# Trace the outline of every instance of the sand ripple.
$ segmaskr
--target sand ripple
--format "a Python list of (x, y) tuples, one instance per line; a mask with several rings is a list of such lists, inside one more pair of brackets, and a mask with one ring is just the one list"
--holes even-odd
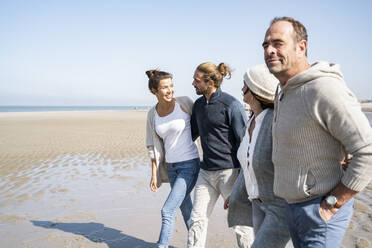
[(141, 157), (114, 159), (109, 158), (102, 154), (89, 153), (85, 154), (67, 154), (59, 156), (51, 160), (40, 161), (40, 163), (31, 165), (24, 169), (6, 176), (2, 176), (0, 190), (1, 206), (15, 203), (19, 204), (30, 199), (36, 200), (40, 199), (46, 194), (66, 193), (71, 190), (68, 186), (73, 187), (73, 183), (77, 181), (87, 181), (94, 177), (96, 181), (105, 178), (127, 180), (136, 176), (130, 171), (140, 166), (146, 164), (147, 158)]

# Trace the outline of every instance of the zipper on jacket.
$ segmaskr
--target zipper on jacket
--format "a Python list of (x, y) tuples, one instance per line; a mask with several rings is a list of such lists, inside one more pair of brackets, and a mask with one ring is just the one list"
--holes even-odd
[[(278, 122), (279, 108), (279, 103), (281, 99), (280, 99), (282, 96), (282, 89), (281, 92), (279, 88), (280, 86), (278, 85), (275, 96), (274, 101), (274, 117), (273, 124), (271, 125), (275, 126), (273, 125), (277, 126)], [(273, 153), (276, 153), (277, 147), (277, 142), (275, 138), (274, 140), (274, 135), (273, 130), (271, 130), (273, 139)], [(275, 151), (274, 149), (275, 146)], [(275, 145), (274, 143), (275, 141)], [(275, 135), (276, 137), (276, 134)]]

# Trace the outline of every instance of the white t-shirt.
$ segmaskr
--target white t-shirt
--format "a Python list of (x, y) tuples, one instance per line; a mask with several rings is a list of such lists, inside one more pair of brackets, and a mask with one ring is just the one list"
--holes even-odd
[(196, 144), (192, 140), (191, 133), (190, 116), (182, 110), (179, 104), (175, 101), (175, 106), (173, 112), (166, 116), (162, 117), (161, 118), (155, 110), (155, 128), (156, 132), (163, 140), (165, 151), (165, 161), (168, 163), (173, 163), (180, 162), (196, 158), (200, 157), (199, 156)]
[[(241, 142), (237, 152), (237, 157), (243, 170), (246, 188), (248, 195), (250, 200), (258, 198), (259, 195), (257, 182), (255, 174), (252, 166), (248, 166), (252, 164), (252, 159), (254, 152), (254, 150), (258, 135), (264, 118), (267, 112), (267, 109), (264, 109), (255, 119), (255, 127), (252, 133), (251, 143), (250, 141), (249, 128), (247, 128), (244, 136), (242, 142)], [(251, 125), (252, 117), (248, 122), (248, 127)]]

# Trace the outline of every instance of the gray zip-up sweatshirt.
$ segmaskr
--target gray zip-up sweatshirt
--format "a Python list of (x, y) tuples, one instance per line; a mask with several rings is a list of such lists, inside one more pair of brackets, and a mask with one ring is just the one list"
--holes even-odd
[[(272, 128), (273, 136), (273, 162), (275, 167), (274, 184), (274, 193), (278, 196), (284, 198), (290, 203), (306, 201), (328, 193), (340, 182), (352, 190), (360, 191), (371, 181), (372, 167), (372, 131), (366, 116), (362, 113), (360, 105), (355, 96), (347, 87), (344, 81), (338, 65), (322, 62), (318, 62), (305, 71), (288, 80), (275, 100), (275, 114)], [(345, 173), (340, 164), (346, 154), (352, 154), (353, 158)]]

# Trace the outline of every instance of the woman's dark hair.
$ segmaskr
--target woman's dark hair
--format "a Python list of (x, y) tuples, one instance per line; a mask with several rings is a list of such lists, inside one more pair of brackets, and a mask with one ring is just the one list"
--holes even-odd
[[(253, 92), (250, 88), (248, 88), (251, 93), (256, 99), (260, 104), (260, 105), (263, 110), (267, 108), (271, 108), (272, 109), (274, 108), (274, 104), (273, 102), (269, 102), (265, 100), (261, 97), (260, 97), (254, 93)], [(253, 112), (252, 110), (250, 118), (251, 116), (252, 118)]]
[(173, 75), (167, 72), (161, 71), (157, 69), (153, 69), (155, 70), (150, 70), (146, 71), (146, 75), (147, 75), (149, 79), (148, 84), (149, 91), (153, 93), (152, 90), (153, 89), (157, 90), (160, 82), (161, 80), (170, 78), (171, 80)]

